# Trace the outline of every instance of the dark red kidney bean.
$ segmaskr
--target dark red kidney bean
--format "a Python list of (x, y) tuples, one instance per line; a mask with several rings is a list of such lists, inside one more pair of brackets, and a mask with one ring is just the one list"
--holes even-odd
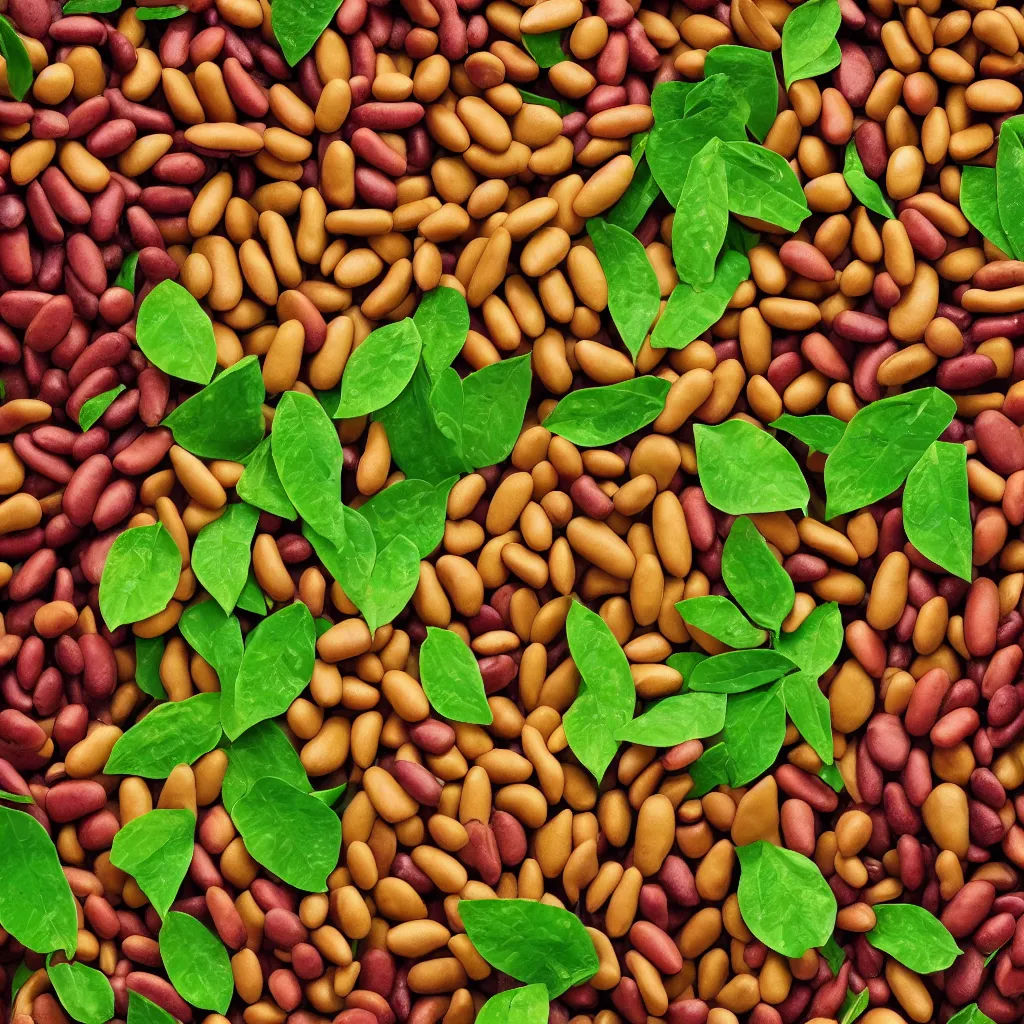
[(83, 684), (88, 695), (94, 699), (105, 699), (112, 694), (117, 682), (117, 670), (113, 652), (108, 641), (98, 634), (84, 634), (77, 639), (84, 661)]
[[(37, 594), (51, 579), (57, 567), (57, 554), (49, 549), (42, 549), (31, 555), (16, 571), (8, 585), (8, 597), (14, 601), (25, 601)], [(8, 621), (8, 628), (15, 632), (10, 621)]]
[(103, 808), (107, 798), (106, 791), (98, 782), (82, 779), (58, 782), (48, 790), (46, 800), (46, 812), (52, 820), (59, 823), (74, 821)]
[(109, 481), (113, 468), (110, 460), (105, 454), (96, 454), (87, 459), (75, 472), (64, 491), (62, 506), (70, 521), (77, 526), (86, 526), (91, 520), (101, 494)]

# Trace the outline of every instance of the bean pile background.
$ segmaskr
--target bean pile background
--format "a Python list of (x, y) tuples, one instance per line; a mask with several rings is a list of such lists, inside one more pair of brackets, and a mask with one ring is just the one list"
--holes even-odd
[(1024, 13), (994, 0), (731, 0), (274, 0), (204, 0), (128, 8), (116, 0), (6, 0), (0, 20), (0, 1001), (0, 1024), (825, 1024), (1017, 1024), (1024, 1014), (1024, 689)]

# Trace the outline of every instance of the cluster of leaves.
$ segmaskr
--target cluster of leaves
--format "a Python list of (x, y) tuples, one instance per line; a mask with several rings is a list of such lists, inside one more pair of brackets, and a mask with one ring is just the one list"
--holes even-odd
[(816, 77), (832, 70), (840, 64), (842, 56), (836, 36), (841, 23), (841, 12), (838, 0), (809, 0), (793, 11), (795, 17), (787, 18), (783, 26), (781, 51), (785, 85), (787, 91), (794, 81)]

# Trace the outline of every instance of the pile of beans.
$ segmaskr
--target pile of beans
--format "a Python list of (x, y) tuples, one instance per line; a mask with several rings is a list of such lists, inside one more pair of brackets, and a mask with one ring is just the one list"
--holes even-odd
[[(778, 51), (786, 1), (546, 0), (525, 9), (507, 0), (346, 0), (309, 55), (291, 69), (276, 46), (266, 0), (196, 0), (173, 21), (139, 21), (134, 12), (64, 16), (52, 0), (6, 0), (36, 74), (29, 95), (0, 105), (0, 790), (34, 797), (26, 809), (50, 832), (79, 907), (78, 958), (110, 978), (118, 1021), (136, 991), (188, 1024), (199, 1018), (162, 971), (156, 910), (108, 855), (118, 829), (155, 806), (197, 813), (195, 854), (175, 907), (211, 926), (230, 951), (235, 984), (230, 1024), (470, 1024), (486, 998), (517, 983), (485, 962), (463, 931), (458, 900), (519, 896), (578, 912), (600, 957), (598, 974), (551, 1002), (551, 1024), (783, 1024), (837, 1019), (847, 991), (870, 993), (866, 1024), (943, 1021), (971, 1002), (998, 1024), (1015, 1024), (1024, 1012), (1024, 648), (1024, 346), (1024, 266), (982, 239), (958, 207), (962, 165), (994, 166), (999, 125), (1022, 106), (1024, 16), (1013, 6), (840, 0), (842, 65), (784, 90), (766, 145), (792, 162), (813, 215), (794, 236), (764, 231), (726, 312), (704, 337), (677, 351), (643, 346), (634, 365), (607, 312), (607, 281), (584, 226), (622, 196), (634, 173), (629, 137), (652, 127), (651, 92), (658, 82), (701, 79), (706, 52), (725, 43)], [(280, 721), (317, 788), (348, 782), (341, 857), (324, 893), (303, 894), (268, 875), (248, 853), (219, 797), (228, 756), (217, 749), (157, 782), (102, 773), (113, 744), (152, 704), (135, 682), (135, 636), (167, 638), (159, 675), (172, 701), (220, 688), (216, 673), (176, 630), (183, 608), (204, 595), (188, 565), (194, 537), (230, 503), (243, 466), (190, 455), (160, 422), (196, 388), (165, 375), (134, 344), (138, 303), (163, 279), (178, 280), (211, 316), (221, 369), (253, 354), (261, 360), (269, 426), (279, 393), (334, 388), (352, 351), (376, 326), (412, 315), (423, 292), (442, 284), (466, 294), (472, 324), (456, 366), (461, 373), (531, 353), (534, 394), (510, 461), (463, 476), (450, 495), (442, 545), (423, 562), (411, 606), (372, 634), (294, 523), (262, 513), (252, 554), (256, 580), (275, 607), (297, 600), (337, 625), (321, 640), (310, 686)], [(824, 602), (839, 602), (846, 632), (842, 657), (819, 681), (829, 700), (842, 794), (817, 778), (822, 762), (790, 723), (780, 761), (750, 786), (690, 797), (697, 739), (667, 750), (624, 744), (600, 786), (570, 752), (561, 722), (581, 683), (563, 631), (573, 596), (601, 613), (628, 658), (639, 701), (679, 693), (683, 676), (665, 662), (674, 651), (723, 648), (689, 633), (674, 605), (683, 598), (726, 593), (720, 563), (733, 518), (710, 507), (698, 480), (692, 425), (825, 411), (847, 422), (863, 404), (929, 384), (952, 394), (958, 414), (942, 438), (967, 447), (975, 580), (948, 576), (908, 543), (897, 496), (826, 523), (821, 499), (824, 457), (790, 440), (813, 489), (812, 511), (751, 517), (798, 588), (787, 633)], [(753, 937), (738, 911), (736, 847), (764, 838), (812, 858), (839, 901), (836, 939), (848, 957), (836, 976), (817, 949), (787, 960)], [(107, 553), (121, 530), (158, 521), (172, 534), (184, 561), (179, 587), (164, 612), (110, 632), (100, 618), (97, 591)], [(605, 449), (580, 449), (541, 425), (561, 395), (653, 373), (672, 383), (664, 410), (649, 428)], [(437, 718), (419, 683), (417, 654), (429, 625), (456, 630), (477, 655), (495, 721), (485, 728)], [(915, 902), (939, 917), (964, 950), (949, 970), (921, 977), (866, 942), (879, 902)], [(337, 422), (344, 453), (343, 501), (356, 506), (398, 479), (384, 426), (365, 417)], [(0, 990), (24, 960), (31, 973), (0, 1022), (65, 1024), (42, 962), (0, 928)], [(665, 299), (678, 281), (671, 253), (672, 210), (659, 199), (637, 227)], [(898, 218), (881, 222), (855, 200), (840, 171), (848, 141), (897, 205)], [(542, 70), (521, 45), (521, 31), (565, 30), (569, 60)], [(76, 426), (84, 402), (122, 383), (126, 388), (89, 431)], [(580, 106), (568, 116), (522, 98), (519, 87)], [(137, 291), (111, 284), (131, 251), (138, 251)]]

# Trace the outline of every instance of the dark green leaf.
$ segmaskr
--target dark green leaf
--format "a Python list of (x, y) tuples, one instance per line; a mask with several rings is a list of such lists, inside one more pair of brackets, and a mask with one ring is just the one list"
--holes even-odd
[(579, 446), (596, 447), (613, 443), (651, 423), (662, 412), (671, 385), (667, 380), (652, 376), (641, 376), (612, 385), (580, 388), (562, 398), (544, 421), (545, 428)]
[(194, 454), (203, 458), (243, 461), (264, 438), (265, 424), (262, 409), (265, 392), (258, 358), (253, 355), (244, 358), (219, 374), (209, 385), (177, 407), (163, 422), (171, 429), (178, 444)]
[(250, 569), (245, 584), (237, 602), (237, 608), (246, 611), (262, 616), (266, 614), (267, 608), (267, 602), (251, 568)]
[(971, 582), (973, 541), (966, 463), (965, 445), (934, 441), (908, 475), (903, 500), (903, 523), (908, 539), (921, 554), (967, 582)]
[(815, 863), (798, 853), (762, 840), (735, 849), (740, 862), (740, 877), (737, 895), (743, 921), (754, 935), (777, 953), (790, 958), (801, 957), (809, 948), (820, 947), (832, 936), (837, 910), (836, 898)]
[(604, 215), (607, 222), (630, 232), (634, 231), (660, 194), (660, 188), (654, 178), (646, 158), (641, 158), (637, 164), (629, 186), (617, 202)]
[(242, 501), (228, 505), (221, 517), (209, 523), (198, 532), (192, 551), (191, 566), (197, 579), (228, 615), (232, 612), (247, 578), (251, 557), (251, 547), (259, 517), (259, 510)]
[(401, 612), (411, 598), (419, 582), (420, 566), (420, 555), (414, 542), (399, 534), (382, 548), (378, 545), (374, 564), (369, 578), (362, 590), (351, 592), (346, 587), (346, 592), (362, 613), (371, 632), (390, 621)]
[(230, 814), (236, 802), (252, 789), (259, 779), (269, 777), (277, 778), (302, 791), (309, 791), (309, 781), (298, 754), (281, 728), (272, 721), (263, 721), (248, 729), (227, 747), (228, 765), (223, 781), (221, 797), (225, 808)]
[(538, 34), (522, 34), (522, 43), (524, 48), (541, 68), (549, 68), (567, 59), (561, 47), (561, 39), (563, 32), (561, 29)]
[[(135, 295), (135, 278), (139, 255), (138, 251), (132, 251), (125, 256), (113, 286), (123, 288)], [(113, 5), (107, 12), (115, 10), (120, 6), (121, 0), (73, 0), (64, 7), (64, 14), (71, 13), (68, 9), (72, 3), (81, 3), (86, 5), (97, 4)], [(76, 13), (87, 13), (82, 10)]]
[(797, 416), (786, 413), (771, 422), (769, 426), (782, 430), (796, 437), (811, 449), (828, 455), (836, 448), (847, 425), (841, 420), (830, 415), (809, 415)]
[(853, 139), (846, 146), (843, 175), (847, 184), (857, 200), (870, 210), (888, 219), (892, 219), (894, 215), (890, 203), (876, 181), (867, 175)]
[(161, 917), (166, 916), (188, 871), (194, 853), (195, 815), (188, 809), (154, 809), (126, 823), (115, 835), (110, 853), (111, 863), (132, 876), (153, 907)]
[(767, 640), (767, 632), (752, 625), (743, 615), (733, 602), (727, 598), (715, 595), (687, 599), (676, 604), (676, 608), (686, 623), (734, 648), (757, 648)]
[(235, 683), (243, 653), (243, 645), (240, 625), (235, 615), (227, 615), (213, 599), (188, 607), (179, 620), (179, 628), (184, 638), (216, 672), (221, 685), (221, 698), (220, 715), (222, 725), (227, 732), (233, 730), (235, 719)]
[(997, 180), (995, 168), (971, 165), (961, 167), (961, 179), (959, 200), (961, 209), (965, 217), (987, 239), (1008, 256), (1012, 255), (1012, 247), (1002, 227), (999, 217), (997, 194)]
[(15, 939), (29, 949), (39, 953), (46, 953), (61, 949), (70, 956), (76, 951), (78, 931), (76, 902), (63, 871), (53, 842), (45, 830), (33, 816), (24, 811), (0, 807), (0, 847), (3, 851), (3, 869), (0, 873), (0, 925)]
[(861, 1016), (868, 1007), (870, 1000), (870, 993), (866, 986), (857, 995), (849, 989), (839, 1011), (839, 1024), (851, 1024)]
[[(487, 365), (463, 379), (464, 409), (463, 434), (463, 453), (475, 469), (500, 463), (510, 454), (521, 431), (532, 385), (531, 356), (525, 355)], [(452, 474), (447, 472), (442, 479)]]
[(531, 104), (544, 105), (556, 111), (560, 116), (564, 117), (578, 109), (571, 104), (564, 100), (556, 98), (542, 96), (517, 87), (517, 90), (525, 103)]
[(231, 816), (250, 855), (259, 863), (287, 883), (307, 892), (325, 892), (327, 875), (338, 865), (341, 842), (341, 830), (339, 817), (320, 800), (299, 790), (276, 778), (268, 777), (259, 780), (246, 795), (236, 801)]
[(722, 143), (721, 154), (725, 164), (728, 186), (728, 208), (733, 213), (760, 219), (794, 232), (810, 214), (802, 188), (792, 168), (783, 156), (755, 143), (739, 141)]
[(722, 143), (717, 138), (711, 140), (692, 160), (678, 202), (672, 230), (672, 246), (675, 265), (681, 281), (701, 290), (714, 280), (717, 258), (724, 242), (728, 221), (728, 188), (725, 163), (720, 151)]
[(110, 983), (102, 972), (79, 962), (52, 964), (52, 956), (47, 958), (47, 975), (61, 1004), (71, 1018), (84, 1024), (106, 1024), (114, 1015), (114, 995)]
[(249, 727), (261, 721), (283, 714), (311, 680), (315, 657), (315, 632), (311, 615), (305, 603), (296, 602), (265, 618), (249, 635), (234, 689), (235, 720), (226, 731), (230, 739), (235, 739)]
[(654, 119), (656, 124), (681, 119), (685, 116), (686, 108), (686, 101), (689, 93), (695, 89), (699, 83), (678, 81), (658, 82), (653, 91), (651, 102)]
[(825, 764), (831, 764), (834, 757), (830, 705), (828, 699), (819, 688), (816, 673), (802, 670), (785, 677), (782, 681), (783, 695), (787, 713), (805, 741), (811, 746)]
[(136, 664), (135, 677), (136, 683), (142, 691), (159, 700), (167, 700), (167, 695), (160, 677), (160, 665), (165, 649), (165, 639), (161, 636), (151, 638), (135, 637)]
[(195, 918), (186, 913), (170, 912), (165, 918), (158, 934), (160, 957), (168, 977), (177, 992), (192, 1005), (224, 1014), (228, 1010), (234, 991), (234, 980), (229, 956), (221, 940)]
[(162, 1008), (132, 990), (128, 990), (128, 1010), (127, 1021), (131, 1024), (174, 1024), (175, 1018)]
[(719, 785), (728, 784), (730, 759), (725, 743), (718, 743), (705, 750), (701, 756), (689, 766), (688, 771), (693, 781), (693, 788), (687, 795), (695, 799), (704, 795)]
[(580, 761), (600, 783), (618, 748), (618, 733), (632, 718), (636, 700), (635, 688), (626, 657), (611, 630), (601, 617), (574, 600), (567, 617), (566, 632), (570, 653), (581, 677), (578, 695), (563, 717), (563, 726), (569, 746)]
[(779, 633), (774, 642), (775, 648), (802, 669), (808, 671), (816, 677), (822, 675), (835, 661), (839, 654), (843, 639), (843, 626), (838, 604), (833, 602), (816, 607), (795, 631)]
[(97, 395), (84, 402), (79, 412), (78, 420), (80, 428), (83, 432), (89, 430), (102, 416), (114, 401), (126, 389), (122, 383), (114, 388)]
[(961, 952), (953, 937), (937, 918), (921, 906), (910, 904), (879, 903), (875, 906), (876, 924), (866, 935), (867, 942), (888, 954), (913, 972), (923, 975), (949, 967)]
[(438, 714), (453, 721), (490, 726), (493, 720), (477, 659), (471, 650), (456, 633), (446, 629), (427, 627), (427, 637), (419, 650), (420, 681), (431, 705)]
[(338, 10), (341, 0), (275, 0), (271, 23), (274, 35), (289, 65), (293, 67), (311, 50)]
[(346, 540), (340, 549), (303, 523), (303, 534), (310, 542), (328, 570), (340, 584), (347, 595), (358, 605), (369, 583), (374, 569), (377, 553), (373, 534), (367, 522), (358, 511), (347, 506), (342, 506), (345, 524)]
[(751, 513), (807, 509), (809, 494), (808, 486), (795, 459), (774, 437), (745, 420), (734, 419), (715, 426), (695, 424), (693, 429), (699, 478), (707, 500), (713, 507), (730, 514), (738, 515)]
[(546, 986), (541, 983), (507, 990), (491, 997), (481, 1008), (475, 1019), (476, 1024), (547, 1024), (549, 1013), (549, 999)]
[(684, 117), (691, 118), (708, 111), (725, 112), (734, 109), (746, 125), (750, 112), (746, 98), (738, 93), (736, 86), (724, 73), (708, 75), (685, 94)]
[(721, 731), (724, 725), (727, 698), (724, 694), (712, 693), (684, 693), (658, 701), (642, 715), (627, 723), (619, 732), (616, 738), (622, 741), (657, 747), (668, 747), (690, 740), (714, 735)]
[(145, 297), (139, 309), (136, 325), (137, 344), (150, 361), (170, 375), (204, 385), (211, 381), (216, 365), (216, 344), (211, 321), (196, 299), (182, 286), (169, 279), (161, 282)]
[(826, 764), (818, 771), (818, 777), (828, 784), (835, 792), (841, 793), (845, 786), (845, 782), (837, 766), (834, 764)]
[(550, 996), (555, 999), (568, 988), (591, 978), (597, 971), (599, 963), (592, 939), (575, 913), (537, 901), (522, 899), (463, 899), (458, 902), (458, 912), (474, 947), (486, 961), (499, 970), (527, 984), (544, 984)]
[(713, 281), (699, 292), (683, 281), (675, 286), (651, 336), (652, 347), (681, 349), (697, 338), (721, 318), (738, 286), (750, 276), (750, 265), (746, 256), (728, 248), (719, 260)]
[(770, 649), (757, 649), (726, 652), (709, 658), (701, 662), (693, 669), (687, 682), (690, 689), (699, 692), (724, 693), (737, 693), (754, 689), (779, 679), (795, 667), (789, 659)]
[(670, 656), (666, 661), (667, 665), (680, 673), (684, 680), (684, 689), (688, 688), (688, 683), (696, 666), (707, 659), (709, 655), (699, 652), (680, 652)]
[(33, 71), (30, 58), (25, 44), (7, 17), (0, 15), (0, 50), (6, 62), (6, 75), (9, 91), (16, 100), (21, 102), (31, 86), (33, 79)]
[(245, 468), (236, 486), (236, 492), (239, 497), (249, 504), (285, 519), (293, 521), (297, 518), (297, 513), (288, 498), (277, 472), (272, 455), (270, 437), (266, 437), (249, 456)]
[(608, 309), (623, 342), (635, 361), (648, 331), (658, 314), (660, 306), (660, 289), (654, 269), (641, 242), (629, 232), (600, 218), (592, 218), (587, 221), (587, 229), (606, 277), (608, 288)]
[(771, 53), (750, 47), (735, 45), (718, 45), (709, 50), (704, 65), (705, 76), (710, 77), (716, 74), (725, 74), (736, 92), (745, 99), (750, 108), (747, 125), (754, 136), (763, 142), (776, 117), (778, 106), (778, 83)]
[(341, 396), (336, 418), (354, 418), (368, 414), (384, 407), (398, 397), (410, 380), (419, 360), (422, 344), (419, 332), (413, 320), (408, 317), (400, 321), (382, 326), (373, 331), (353, 352), (345, 366), (341, 382)]
[(422, 356), (424, 365), (432, 380), (436, 380), (442, 371), (449, 367), (460, 352), (466, 340), (470, 324), (468, 306), (463, 295), (455, 289), (447, 287), (437, 287), (423, 294), (412, 319), (422, 342)]
[(838, 944), (833, 936), (829, 936), (828, 941), (821, 947), (820, 952), (828, 964), (833, 976), (838, 976), (839, 971), (846, 959), (846, 954)]
[(776, 682), (770, 686), (729, 695), (723, 737), (729, 756), (729, 781), (733, 787), (746, 785), (770, 768), (782, 746), (785, 736), (785, 715), (780, 683)]
[(1000, 223), (1012, 250), (1012, 255), (1019, 259), (1024, 253), (1024, 207), (1021, 200), (1024, 188), (1024, 141), (1016, 131), (1004, 124), (1000, 130), (997, 150), (996, 171), (996, 197)]
[(188, 8), (183, 5), (177, 4), (158, 7), (140, 7), (136, 9), (136, 15), (139, 20), (144, 22), (146, 21), (169, 20), (178, 17), (188, 12)]
[(744, 516), (736, 519), (725, 542), (722, 557), (722, 577), (733, 597), (755, 623), (776, 632), (780, 629), (783, 620), (792, 608), (795, 596), (792, 580), (769, 549), (766, 542), (749, 518)]
[(830, 519), (871, 504), (895, 491), (931, 444), (949, 424), (956, 412), (956, 404), (952, 397), (937, 388), (929, 387), (898, 395), (868, 404), (858, 411), (847, 426), (840, 442), (825, 463), (824, 477), (827, 499), (826, 517)]
[(437, 427), (454, 449), (461, 452), (463, 445), (463, 428), (465, 399), (462, 380), (455, 369), (448, 367), (439, 372), (430, 391), (429, 404)]
[(396, 537), (402, 535), (414, 543), (421, 559), (428, 557), (443, 539), (448, 496), (456, 481), (454, 476), (433, 486), (422, 480), (401, 480), (389, 486), (365, 503), (359, 510), (373, 531), (378, 549), (382, 549)]
[(100, 609), (107, 627), (112, 630), (123, 624), (136, 622), (162, 611), (167, 605), (177, 587), (181, 570), (181, 554), (171, 535), (161, 523), (127, 529), (117, 537), (108, 554), (103, 568), (98, 595)]
[(782, 58), (785, 86), (787, 91), (794, 81), (818, 76), (831, 70), (839, 65), (841, 58), (840, 50), (835, 38), (841, 22), (841, 15), (838, 0), (808, 0), (791, 11), (784, 24), (782, 34)]

